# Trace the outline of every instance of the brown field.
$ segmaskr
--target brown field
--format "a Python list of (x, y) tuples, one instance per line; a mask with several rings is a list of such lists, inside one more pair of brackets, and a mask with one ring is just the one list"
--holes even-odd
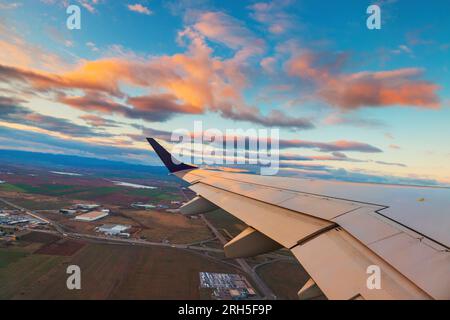
[[(21, 298), (19, 297), (26, 292), (23, 290), (32, 290), (32, 289), (40, 286), (40, 280), (49, 276), (52, 270), (62, 263), (64, 257), (29, 254), (25, 249), (23, 252), (24, 256), (18, 260), (0, 269), (0, 300), (16, 298)], [(11, 254), (11, 249), (0, 249), (0, 257), (7, 257)]]
[[(9, 297), (15, 299), (200, 299), (198, 272), (203, 271), (215, 272), (238, 273), (235, 269), (190, 252), (168, 248), (150, 247), (135, 247), (114, 245), (89, 244), (71, 257), (62, 257), (51, 263), (52, 267), (41, 272), (34, 272), (35, 281), (18, 281), (15, 286), (16, 293)], [(82, 274), (82, 289), (70, 291), (66, 287), (67, 274), (65, 270), (68, 264), (74, 264), (80, 266)], [(38, 255), (32, 255), (36, 258), (55, 259), (48, 256)], [(8, 281), (9, 294), (15, 285)], [(41, 261), (27, 261), (34, 264), (44, 263)], [(2, 276), (2, 269), (0, 269), (0, 281)], [(2, 290), (4, 284), (0, 284)], [(14, 264), (9, 265), (13, 268)]]
[(211, 233), (201, 220), (193, 220), (179, 214), (147, 210), (118, 209), (115, 207), (107, 207), (112, 209), (112, 214), (97, 221), (89, 222), (76, 221), (73, 217), (67, 217), (55, 212), (39, 212), (44, 216), (63, 225), (66, 230), (70, 232), (92, 234), (97, 234), (94, 229), (104, 224), (120, 224), (133, 226), (130, 232), (133, 236), (138, 238), (143, 237), (148, 240), (159, 242), (163, 240), (168, 240), (172, 243), (182, 244), (195, 242), (207, 239), (212, 237)]
[(141, 231), (136, 234), (136, 236), (143, 237), (150, 241), (157, 241), (168, 240), (172, 243), (182, 244), (195, 242), (207, 239), (212, 237), (211, 233), (201, 220), (192, 220), (180, 214), (169, 213), (147, 210), (148, 211), (132, 210), (123, 210), (122, 215), (131, 219), (141, 228)]
[(261, 267), (257, 269), (257, 272), (268, 286), (272, 289), (279, 299), (297, 300), (298, 297), (297, 293), (310, 277), (300, 264), (293, 262), (278, 261)]
[(53, 255), (62, 256), (71, 256), (80, 250), (85, 244), (81, 242), (77, 241), (61, 239), (62, 240), (57, 241), (47, 244), (36, 251), (35, 254)]
[[(210, 297), (208, 292), (199, 290), (198, 271), (240, 273), (231, 267), (195, 253), (168, 248), (121, 245), (94, 244), (64, 239), (52, 235), (33, 232), (22, 236), (10, 247), (0, 248), (0, 260), (8, 261), (0, 270), (0, 299), (197, 299)], [(19, 190), (13, 188), (0, 190), (0, 197), (31, 210), (44, 210), (39, 213), (61, 224), (70, 232), (96, 234), (94, 228), (104, 224), (124, 224), (133, 226), (131, 232), (134, 237), (142, 237), (150, 241), (160, 242), (164, 240), (179, 244), (187, 244), (211, 238), (212, 234), (201, 219), (192, 220), (178, 214), (150, 210), (146, 211), (130, 209), (130, 203), (137, 201), (170, 204), (170, 200), (177, 200), (173, 185), (169, 184), (168, 189), (164, 189), (164, 180), (150, 182), (161, 189), (153, 196), (142, 196), (142, 190), (132, 190), (127, 194), (121, 189), (108, 193), (114, 187), (108, 180), (86, 177), (72, 177), (44, 174), (36, 177), (15, 175), (4, 178), (10, 183), (18, 183)], [(297, 263), (277, 262), (257, 269), (262, 278), (280, 298), (297, 299), (297, 292), (309, 277)], [(94, 202), (104, 205), (113, 212), (109, 217), (93, 222), (81, 222), (59, 214), (58, 209), (82, 202)], [(207, 214), (207, 219), (228, 238), (239, 234), (245, 227), (242, 222), (221, 210)], [(69, 264), (79, 265), (82, 270), (82, 291), (68, 291), (65, 285), (67, 275), (65, 271)], [(248, 259), (251, 266), (260, 263), (263, 259)], [(209, 242), (208, 246), (222, 248), (217, 242)], [(86, 186), (86, 192), (71, 193), (72, 189), (80, 190)], [(138, 184), (144, 182), (136, 180)]]
[(56, 197), (41, 195), (30, 194), (21, 192), (4, 191), (0, 191), (0, 197), (17, 205), (31, 210), (55, 210), (72, 205), (73, 201)]
[(49, 243), (54, 242), (60, 239), (58, 235), (46, 233), (36, 232), (30, 232), (20, 236), (20, 241), (30, 242), (45, 243)]

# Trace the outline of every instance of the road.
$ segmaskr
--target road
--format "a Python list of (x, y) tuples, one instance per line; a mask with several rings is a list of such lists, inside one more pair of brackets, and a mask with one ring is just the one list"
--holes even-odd
[[(124, 239), (113, 237), (92, 235), (86, 234), (75, 233), (66, 231), (61, 225), (56, 222), (46, 219), (41, 216), (30, 210), (17, 205), (8, 201), (4, 199), (0, 198), (0, 200), (9, 206), (17, 209), (22, 212), (31, 216), (46, 223), (47, 223), (55, 228), (56, 232), (32, 229), (36, 232), (51, 233), (56, 233), (66, 237), (78, 239), (90, 239), (99, 241), (107, 243), (122, 243), (134, 245), (155, 246), (164, 247), (168, 247), (180, 249), (187, 249), (206, 252), (223, 253), (223, 250), (219, 249), (212, 248), (193, 245), (187, 244), (174, 244), (158, 242), (153, 242), (145, 240), (137, 239)], [(209, 242), (211, 239), (208, 239)]]
[(294, 259), (287, 257), (283, 257), (285, 258), (277, 258), (272, 260), (268, 260), (260, 263), (254, 266), (253, 266), (252, 270), (256, 272), (256, 268), (257, 269), (262, 266), (273, 263), (282, 261), (287, 262), (297, 263), (296, 262)]
[(64, 229), (58, 224), (57, 223), (44, 218), (38, 214), (30, 210), (17, 205), (8, 201), (4, 199), (0, 198), (0, 201), (6, 204), (11, 207), (15, 208), (22, 212), (35, 218), (43, 222), (53, 226), (59, 233), (64, 234)]
[[(253, 269), (251, 268), (245, 260), (240, 258), (241, 259), (234, 259), (241, 267), (243, 271), (247, 273), (252, 279), (259, 289), (259, 291), (263, 293), (264, 297), (269, 300), (276, 300), (276, 296)], [(200, 215), (202, 219), (208, 227), (224, 246), (228, 242), (225, 238), (206, 218), (203, 214)]]
[[(12, 203), (4, 199), (0, 198), (1, 201), (8, 205), (21, 211), (54, 227), (57, 233), (61, 234), (64, 237), (79, 239), (92, 240), (104, 243), (115, 244), (123, 244), (147, 246), (169, 247), (178, 249), (199, 251), (206, 252), (223, 253), (223, 250), (213, 248), (184, 244), (174, 244), (158, 242), (151, 242), (146, 240), (136, 239), (124, 239), (105, 236), (101, 236), (68, 232), (59, 223), (44, 218), (38, 214), (27, 209)], [(248, 264), (244, 259), (233, 259), (238, 263), (242, 270), (248, 274), (266, 299), (275, 300), (276, 298), (275, 294), (271, 291), (259, 276)], [(201, 214), (201, 217), (205, 223), (219, 241), (224, 245), (228, 242), (222, 234)], [(40, 230), (34, 230), (32, 231), (41, 232), (52, 233), (52, 232)]]
[(99, 241), (107, 243), (115, 244), (119, 243), (135, 245), (150, 246), (167, 247), (179, 249), (187, 249), (206, 252), (223, 253), (223, 250), (219, 249), (183, 244), (174, 244), (158, 242), (151, 242), (146, 240), (134, 239), (126, 239), (116, 238), (105, 236), (90, 235), (86, 234), (72, 233), (66, 233), (67, 237), (78, 239), (90, 239)]

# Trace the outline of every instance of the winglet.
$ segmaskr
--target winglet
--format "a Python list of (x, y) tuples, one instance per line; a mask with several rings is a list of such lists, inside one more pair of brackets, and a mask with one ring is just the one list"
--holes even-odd
[(171, 154), (154, 139), (152, 138), (147, 138), (147, 140), (167, 168), (171, 173), (174, 173), (179, 171), (193, 169), (197, 169), (197, 167), (183, 163), (176, 163), (174, 162)]

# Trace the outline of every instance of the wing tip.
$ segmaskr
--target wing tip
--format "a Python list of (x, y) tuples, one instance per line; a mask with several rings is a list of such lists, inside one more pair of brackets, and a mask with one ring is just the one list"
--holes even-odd
[(166, 167), (171, 173), (175, 173), (181, 171), (188, 170), (197, 169), (197, 167), (182, 162), (178, 163), (175, 163), (171, 154), (159, 143), (155, 139), (151, 137), (146, 137), (147, 140)]

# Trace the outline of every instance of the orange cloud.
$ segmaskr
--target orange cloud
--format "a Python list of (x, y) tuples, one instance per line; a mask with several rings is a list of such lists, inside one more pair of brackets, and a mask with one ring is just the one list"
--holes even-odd
[[(105, 58), (93, 61), (80, 61), (76, 67), (69, 71), (57, 72), (48, 72), (22, 67), (0, 65), (0, 79), (8, 83), (20, 81), (28, 84), (35, 90), (54, 93), (57, 101), (82, 110), (111, 114), (118, 113), (131, 118), (139, 118), (151, 121), (164, 121), (179, 113), (191, 113), (198, 114), (210, 110), (230, 119), (248, 121), (264, 125), (300, 128), (310, 128), (314, 126), (306, 119), (289, 117), (279, 111), (273, 112), (268, 116), (261, 114), (259, 109), (246, 104), (241, 92), (246, 86), (247, 81), (242, 64), (248, 52), (246, 47), (242, 47), (235, 57), (225, 60), (213, 56), (212, 51), (206, 44), (202, 35), (190, 28), (181, 33), (180, 37), (189, 41), (187, 53), (146, 58), (122, 56), (115, 58)], [(123, 85), (142, 88), (152, 92), (144, 97), (128, 97), (123, 90)], [(68, 95), (75, 89), (83, 90), (86, 95), (76, 97)], [(116, 101), (127, 99), (127, 104)], [(160, 107), (156, 107), (156, 101)]]
[(294, 57), (285, 65), (289, 75), (298, 77), (313, 82), (316, 86), (316, 94), (329, 104), (347, 110), (363, 107), (406, 106), (412, 106), (424, 108), (435, 109), (440, 107), (440, 101), (437, 93), (439, 86), (433, 83), (419, 79), (423, 72), (416, 68), (409, 68), (377, 72), (362, 72), (350, 74), (346, 74), (339, 72), (346, 56), (341, 55), (333, 58), (329, 61), (323, 62), (323, 55), (307, 52)]

